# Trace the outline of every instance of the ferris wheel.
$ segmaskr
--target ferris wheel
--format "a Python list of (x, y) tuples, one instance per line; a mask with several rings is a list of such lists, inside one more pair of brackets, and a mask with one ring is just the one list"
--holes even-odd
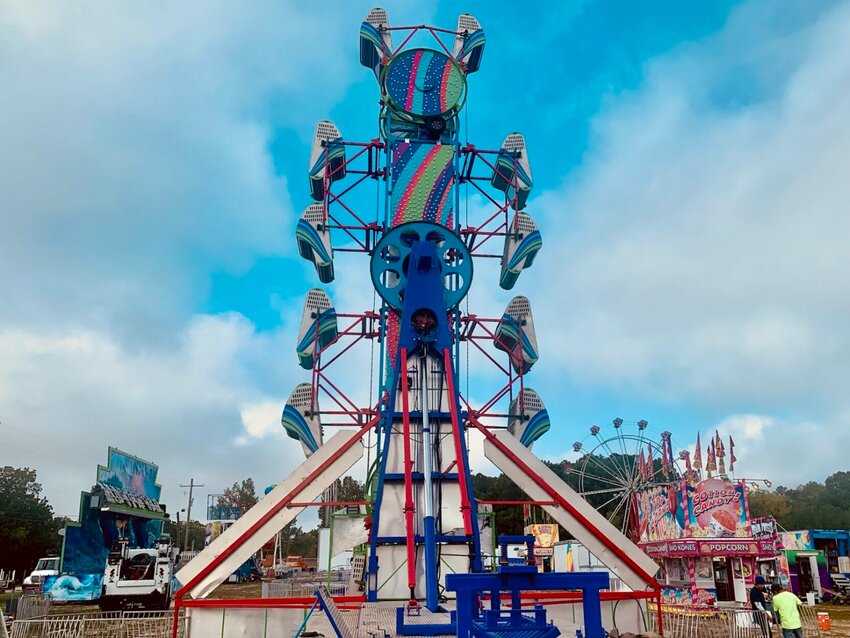
[(643, 420), (629, 422), (617, 417), (608, 428), (593, 425), (584, 439), (573, 444), (573, 451), (581, 455), (564, 468), (573, 485), (584, 498), (625, 534), (634, 538), (637, 530), (637, 498), (639, 494), (651, 488), (676, 482), (683, 475), (677, 460), (673, 455), (670, 432), (657, 433), (649, 429), (647, 421)]

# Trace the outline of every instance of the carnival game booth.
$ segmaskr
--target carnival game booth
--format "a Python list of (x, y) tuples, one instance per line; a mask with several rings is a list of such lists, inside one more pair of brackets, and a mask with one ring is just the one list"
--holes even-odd
[(745, 481), (733, 482), (725, 478), (708, 478), (694, 484), (685, 480), (645, 491), (638, 498), (639, 546), (660, 565), (658, 579), (662, 587), (662, 601), (668, 605), (701, 606), (745, 605), (759, 569), (759, 559), (776, 557), (775, 542), (754, 537), (748, 509)]

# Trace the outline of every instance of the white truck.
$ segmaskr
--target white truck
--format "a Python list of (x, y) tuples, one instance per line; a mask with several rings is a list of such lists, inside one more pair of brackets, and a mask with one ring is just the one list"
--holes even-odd
[(177, 560), (176, 550), (173, 546), (170, 538), (162, 537), (154, 549), (129, 549), (127, 541), (119, 541), (109, 553), (104, 573), (102, 589), (99, 606), (104, 611), (135, 609), (166, 609), (170, 606), (172, 591), (172, 580)]
[(52, 557), (45, 557), (39, 559), (34, 570), (23, 580), (22, 587), (23, 591), (41, 590), (43, 582), (46, 577), (59, 575), (59, 569), (60, 559), (57, 555)]

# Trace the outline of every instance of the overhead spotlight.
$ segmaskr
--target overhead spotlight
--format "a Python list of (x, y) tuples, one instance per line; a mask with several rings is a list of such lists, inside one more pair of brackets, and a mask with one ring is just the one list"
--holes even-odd
[(432, 139), (438, 139), (446, 129), (446, 120), (440, 116), (434, 116), (426, 118), (425, 123), (428, 134)]

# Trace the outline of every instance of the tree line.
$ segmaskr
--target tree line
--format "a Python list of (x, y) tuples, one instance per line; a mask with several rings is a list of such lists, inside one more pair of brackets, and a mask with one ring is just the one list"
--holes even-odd
[[(40, 557), (61, 551), (62, 539), (59, 534), (67, 519), (55, 517), (53, 509), (43, 494), (34, 469), (6, 466), (0, 469), (0, 570), (17, 570), (19, 577), (31, 570)], [(811, 481), (794, 488), (779, 486), (771, 491), (753, 490), (748, 491), (751, 516), (773, 515), (783, 529), (850, 529), (850, 471), (840, 471), (831, 475), (822, 483)], [(475, 497), (482, 500), (525, 500), (526, 496), (515, 483), (503, 474), (495, 477), (476, 474), (471, 478)], [(282, 532), (285, 554), (312, 556), (317, 553), (318, 529), (304, 530), (293, 520)], [(226, 489), (218, 504), (237, 506), (245, 512), (258, 501), (253, 480), (248, 478)], [(494, 509), (497, 534), (519, 534), (523, 533), (524, 515), (522, 506), (496, 505)], [(337, 501), (361, 501), (365, 499), (364, 484), (350, 477), (345, 477), (334, 485), (333, 493)], [(548, 467), (574, 488), (578, 488), (576, 476), (568, 471), (568, 463), (547, 463)], [(189, 530), (190, 545), (200, 549), (204, 542), (204, 524), (192, 520)], [(164, 531), (182, 540), (185, 527), (177, 531), (175, 521), (168, 520)], [(321, 526), (330, 523), (330, 508), (322, 507), (319, 513)]]
[(787, 530), (808, 529), (850, 529), (850, 471), (839, 471), (831, 475), (822, 483), (811, 481), (794, 488), (779, 486), (771, 491), (749, 490), (749, 507), (752, 516), (773, 515), (779, 525)]

